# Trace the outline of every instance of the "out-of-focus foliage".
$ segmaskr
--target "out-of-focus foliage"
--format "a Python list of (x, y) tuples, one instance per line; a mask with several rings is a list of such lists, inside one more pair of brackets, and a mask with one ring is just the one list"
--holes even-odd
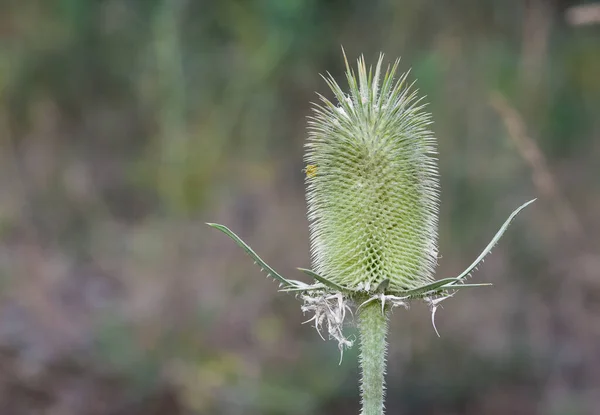
[(389, 413), (424, 414), (593, 414), (600, 408), (599, 242), (600, 176), (600, 25), (570, 25), (565, 17), (571, 1), (459, 1), (189, 0), (7, 0), (0, 9), (0, 413), (23, 414), (44, 410), (59, 414), (318, 414), (357, 413), (357, 357), (352, 350), (338, 367), (336, 344), (322, 342), (303, 321), (294, 296), (275, 295), (276, 286), (260, 275), (230, 241), (205, 226), (204, 221), (224, 223), (235, 230), (281, 273), (297, 279), (293, 266), (310, 266), (301, 154), (314, 91), (328, 92), (319, 74), (328, 71), (342, 82), (341, 44), (351, 60), (362, 53), (372, 62), (382, 50), (390, 60), (401, 55), (401, 71), (408, 70), (429, 102), (439, 146), (442, 191), (439, 277), (450, 276), (470, 262), (513, 207), (535, 196), (540, 199), (507, 234), (475, 278), (494, 282), (494, 288), (462, 293), (437, 316), (442, 338), (434, 336), (426, 308), (394, 312), (387, 402)]

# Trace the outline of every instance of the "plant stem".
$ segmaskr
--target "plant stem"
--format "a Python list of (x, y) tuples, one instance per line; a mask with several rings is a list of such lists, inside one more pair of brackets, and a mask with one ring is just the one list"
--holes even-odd
[(360, 388), (361, 392), (362, 408), (361, 415), (382, 415), (384, 412), (384, 396), (385, 382), (384, 377), (386, 365), (386, 352), (387, 346), (386, 337), (388, 329), (387, 318), (387, 311), (382, 313), (381, 303), (377, 301), (373, 301), (362, 308), (359, 313), (358, 326), (360, 338), (360, 363), (362, 375)]

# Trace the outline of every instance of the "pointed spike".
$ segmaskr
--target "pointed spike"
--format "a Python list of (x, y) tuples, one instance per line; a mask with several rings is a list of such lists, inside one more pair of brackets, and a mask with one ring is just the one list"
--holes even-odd
[(438, 337), (441, 337), (437, 329), (435, 322), (435, 314), (437, 310), (437, 306), (433, 306), (433, 307), (431, 311), (431, 319), (434, 330)]
[(386, 278), (379, 284), (375, 290), (375, 293), (384, 293), (387, 289), (388, 288), (390, 283), (390, 279), (388, 278)]
[(441, 289), (444, 290), (452, 289), (469, 288), (489, 286), (490, 286), (494, 285), (491, 283), (475, 283), (471, 284), (457, 284), (442, 286)]
[(407, 291), (401, 292), (402, 295), (411, 297), (420, 296), (427, 293), (439, 290), (442, 286), (454, 283), (458, 281), (456, 278), (445, 278), (426, 285), (415, 288)]

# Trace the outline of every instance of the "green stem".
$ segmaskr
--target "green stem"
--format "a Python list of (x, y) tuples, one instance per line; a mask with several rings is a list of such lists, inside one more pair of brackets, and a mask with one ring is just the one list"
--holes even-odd
[(374, 301), (362, 307), (359, 313), (358, 326), (360, 338), (360, 361), (362, 376), (360, 389), (361, 389), (362, 408), (361, 415), (382, 415), (384, 412), (384, 396), (385, 382), (384, 377), (386, 365), (386, 352), (387, 346), (386, 337), (388, 329), (387, 318), (387, 312), (383, 314), (380, 301)]

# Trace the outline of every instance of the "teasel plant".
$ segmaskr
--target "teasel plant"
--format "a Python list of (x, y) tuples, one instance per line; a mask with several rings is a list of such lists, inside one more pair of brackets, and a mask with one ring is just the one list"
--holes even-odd
[(411, 301), (422, 300), (429, 305), (435, 333), (435, 314), (440, 304), (461, 289), (492, 285), (487, 283), (468, 283), (467, 279), (491, 251), (518, 213), (536, 199), (523, 204), (511, 214), (479, 256), (458, 276), (436, 280), (433, 276), (438, 259), (437, 236), (439, 201), (439, 187), (435, 137), (430, 130), (431, 118), (413, 85), (408, 83), (408, 72), (397, 76), (399, 59), (383, 72), (383, 54), (374, 67), (367, 68), (363, 57), (359, 58), (356, 73), (350, 66), (344, 54), (348, 92), (344, 92), (330, 74), (323, 77), (335, 97), (333, 101), (321, 95), (309, 120), (309, 137), (305, 146), (306, 186), (312, 269), (298, 269), (313, 279), (311, 283), (285, 278), (260, 258), (256, 252), (227, 227), (212, 223), (208, 225), (223, 232), (242, 248), (265, 272), (279, 283), (281, 291), (295, 294), (302, 302), (301, 311), (311, 315), (309, 320), (323, 338), (323, 332), (338, 343), (340, 354), (354, 344), (344, 333), (344, 324), (349, 316), (357, 323), (360, 343), (361, 391), (362, 415), (379, 415), (384, 413), (385, 378), (389, 311), (396, 307), (408, 308)]

